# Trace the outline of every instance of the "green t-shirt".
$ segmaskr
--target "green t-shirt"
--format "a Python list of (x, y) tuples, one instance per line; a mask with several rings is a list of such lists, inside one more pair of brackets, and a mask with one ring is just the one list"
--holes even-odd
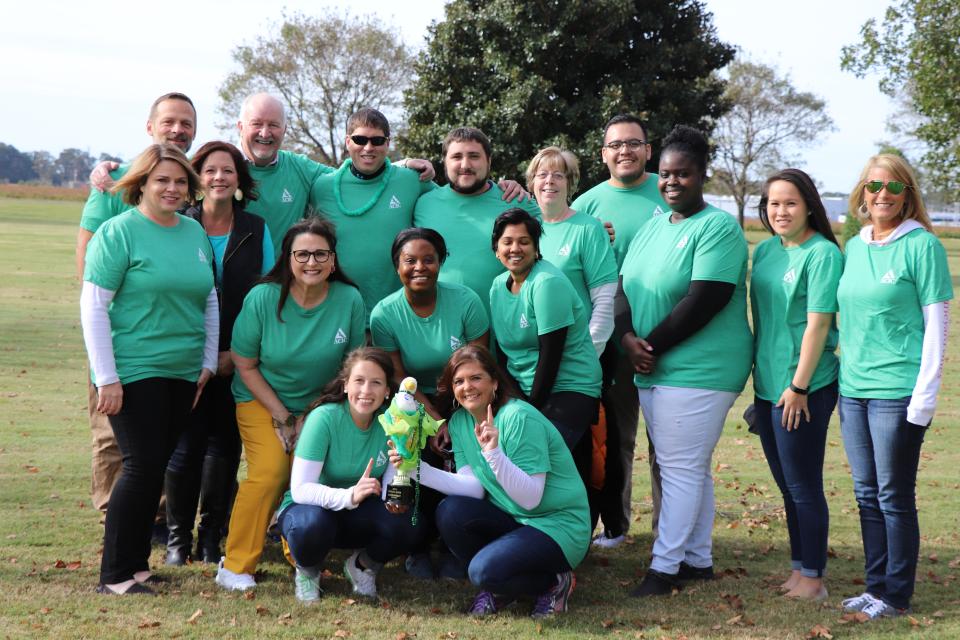
[(618, 283), (618, 268), (608, 235), (602, 223), (597, 219), (583, 213), (576, 213), (565, 220), (555, 223), (543, 222), (543, 233), (539, 243), (540, 251), (543, 257), (559, 269), (567, 276), (587, 310), (593, 310), (589, 290), (604, 284)]
[(442, 235), (447, 246), (449, 255), (440, 273), (440, 281), (466, 285), (479, 296), (487, 311), (489, 289), (494, 278), (505, 270), (492, 249), (491, 242), (494, 221), (502, 212), (515, 207), (523, 208), (539, 219), (540, 211), (533, 199), (529, 198), (522, 203), (502, 201), (502, 191), (493, 183), (488, 190), (478, 195), (464, 195), (455, 191), (448, 185), (434, 190), (419, 199), (414, 210), (414, 225), (434, 229)]
[[(131, 205), (123, 201), (123, 193), (101, 192), (95, 188), (91, 189), (83, 209), (79, 226), (92, 233), (96, 233), (100, 226), (108, 220), (130, 209)], [(110, 174), (111, 179), (115, 182), (121, 179), (129, 169), (129, 164), (122, 164)]]
[(274, 243), (274, 255), (279, 258), (283, 239), (288, 229), (307, 215), (311, 188), (318, 176), (334, 171), (329, 167), (302, 155), (280, 149), (275, 163), (261, 168), (248, 161), (247, 167), (252, 177), (256, 182), (257, 200), (247, 202), (246, 211), (260, 216), (264, 219)]
[(589, 314), (570, 282), (557, 267), (544, 260), (537, 260), (517, 294), (513, 294), (507, 287), (508, 272), (503, 273), (495, 279), (489, 291), (492, 325), (496, 340), (508, 361), (507, 368), (525, 393), (530, 394), (540, 354), (538, 336), (566, 327), (568, 329), (561, 361), (552, 392), (567, 391), (577, 392), (593, 397), (600, 397), (601, 369), (589, 332)]
[[(433, 182), (420, 182), (418, 173), (410, 169), (390, 165), (379, 177), (368, 180), (359, 179), (344, 165), (338, 171), (320, 176), (312, 187), (310, 201), (314, 211), (334, 223), (337, 230), (337, 265), (358, 285), (368, 316), (376, 304), (400, 286), (390, 251), (393, 241), (399, 232), (412, 226), (414, 207), (420, 195), (436, 187)], [(335, 197), (335, 186), (339, 180), (342, 202), (348, 211), (363, 208), (379, 192), (379, 197), (371, 209), (360, 215), (351, 215), (342, 211)]]
[(661, 385), (735, 392), (742, 392), (753, 362), (753, 340), (746, 318), (746, 279), (748, 248), (741, 229), (733, 215), (709, 205), (704, 210), (674, 225), (667, 214), (654, 217), (639, 231), (631, 244), (621, 272), (624, 290), (631, 307), (634, 331), (638, 337), (645, 337), (667, 316), (687, 293), (692, 280), (735, 283), (735, 290), (731, 300), (706, 326), (659, 357), (652, 375), (635, 374), (634, 380), (639, 389)]
[(469, 342), (478, 338), (488, 331), (489, 323), (485, 310), (479, 298), (473, 291), (462, 285), (438, 282), (436, 306), (433, 313), (424, 319), (413, 312), (402, 288), (380, 301), (372, 311), (370, 325), (373, 345), (389, 351), (399, 351), (406, 373), (417, 379), (419, 390), (429, 394), (436, 393), (436, 382), (452, 353)]
[(845, 265), (838, 289), (841, 363), (840, 368), (840, 393), (852, 398), (893, 399), (911, 396), (920, 368), (924, 330), (922, 307), (952, 299), (953, 289), (944, 247), (936, 236), (922, 229), (915, 229), (885, 246), (867, 245), (858, 237), (850, 238), (845, 247)]
[[(843, 258), (839, 248), (820, 234), (816, 233), (798, 247), (784, 247), (777, 235), (760, 243), (754, 250), (750, 292), (755, 338), (754, 389), (757, 396), (775, 404), (791, 383), (799, 362), (801, 345), (809, 313), (836, 313), (836, 292), (843, 266)], [(809, 391), (815, 391), (837, 380), (839, 365), (835, 353), (838, 337), (834, 318), (816, 368), (808, 384)]]
[(487, 493), (487, 499), (522, 525), (531, 526), (546, 534), (560, 546), (570, 567), (574, 568), (584, 559), (590, 540), (590, 518), (586, 492), (571, 455), (559, 433), (549, 420), (528, 403), (515, 399), (507, 402), (494, 417), (494, 423), (499, 431), (499, 448), (516, 466), (529, 475), (546, 473), (543, 497), (539, 504), (531, 510), (524, 509), (514, 502), (501, 486), (483, 455), (474, 431), (475, 420), (464, 408), (456, 411), (451, 418), (449, 428), (457, 467), (469, 466)]
[[(300, 414), (318, 394), (325, 384), (335, 377), (346, 354), (365, 342), (364, 309), (359, 293), (354, 287), (335, 281), (330, 283), (327, 296), (322, 303), (308, 310), (299, 306), (291, 294), (286, 298), (281, 314), (282, 322), (276, 317), (281, 287), (274, 283), (257, 284), (247, 295), (234, 326), (231, 349), (242, 357), (258, 359), (260, 373), (289, 411)], [(234, 375), (232, 389), (236, 402), (250, 402), (254, 397), (239, 375)]]
[(196, 381), (201, 370), (206, 335), (204, 322), (207, 300), (214, 284), (212, 251), (202, 226), (191, 218), (178, 215), (176, 226), (168, 227), (157, 224), (134, 208), (106, 221), (95, 234), (89, 245), (83, 279), (116, 294), (108, 308), (117, 373), (123, 385), (152, 376)]
[(647, 173), (643, 184), (630, 188), (615, 187), (607, 181), (597, 185), (575, 199), (571, 206), (575, 210), (597, 218), (605, 222), (612, 222), (616, 235), (613, 246), (618, 268), (622, 268), (629, 245), (639, 229), (651, 218), (669, 212), (669, 207), (663, 200), (658, 189), (658, 179), (655, 174)]
[[(352, 419), (347, 400), (339, 403), (324, 404), (311, 411), (306, 418), (302, 432), (295, 449), (295, 456), (305, 460), (323, 463), (322, 472), (315, 482), (334, 488), (349, 488), (355, 485), (363, 474), (369, 461), (373, 458), (374, 462), (370, 477), (381, 478), (388, 464), (387, 437), (376, 416), (367, 429), (360, 429)], [(280, 512), (293, 503), (291, 492), (287, 489), (280, 506)]]

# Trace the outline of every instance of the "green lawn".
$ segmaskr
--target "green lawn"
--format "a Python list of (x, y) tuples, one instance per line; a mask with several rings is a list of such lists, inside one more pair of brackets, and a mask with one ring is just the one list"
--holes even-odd
[[(79, 287), (74, 278), (73, 246), (81, 203), (0, 198), (0, 447), (0, 634), (7, 637), (388, 638), (438, 639), (555, 637), (690, 638), (805, 638), (817, 624), (835, 638), (960, 638), (960, 520), (956, 490), (960, 489), (960, 418), (956, 392), (960, 373), (950, 357), (937, 418), (924, 447), (918, 486), (923, 542), (913, 617), (865, 624), (844, 623), (838, 605), (841, 598), (862, 591), (862, 565), (858, 520), (838, 427), (831, 427), (825, 472), (832, 517), (828, 587), (832, 596), (822, 605), (784, 601), (775, 590), (789, 566), (786, 532), (781, 501), (767, 470), (760, 445), (738, 418), (751, 397), (749, 387), (732, 411), (714, 460), (717, 484), (716, 567), (724, 578), (666, 598), (639, 601), (626, 597), (627, 590), (645, 568), (650, 552), (648, 482), (641, 456), (635, 481), (635, 523), (631, 543), (611, 552), (594, 552), (577, 571), (578, 583), (569, 614), (539, 625), (526, 618), (526, 605), (484, 621), (470, 620), (461, 613), (473, 594), (470, 585), (410, 580), (393, 564), (381, 576), (382, 603), (376, 607), (353, 600), (340, 569), (345, 553), (331, 556), (324, 600), (317, 606), (303, 607), (294, 600), (291, 573), (275, 545), (268, 549), (253, 599), (227, 593), (214, 586), (211, 566), (163, 569), (161, 550), (156, 548), (152, 562), (169, 581), (158, 598), (114, 598), (95, 595), (102, 528), (89, 500), (89, 433), (86, 418), (85, 362), (78, 318)], [(953, 273), (960, 274), (960, 240), (946, 239)], [(764, 236), (750, 231), (751, 243)]]

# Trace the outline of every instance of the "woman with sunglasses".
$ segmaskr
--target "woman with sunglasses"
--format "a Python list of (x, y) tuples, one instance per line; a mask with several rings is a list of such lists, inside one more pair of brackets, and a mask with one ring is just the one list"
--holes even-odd
[(865, 592), (842, 602), (846, 611), (861, 611), (870, 619), (899, 616), (909, 611), (914, 587), (920, 540), (915, 490), (921, 446), (935, 411), (949, 326), (949, 301), (954, 296), (945, 250), (934, 234), (912, 168), (900, 156), (883, 154), (870, 158), (849, 198), (850, 215), (858, 214), (870, 222), (845, 246), (845, 264), (838, 291), (841, 360), (839, 413), (843, 438), (859, 510), (865, 561)]
[(822, 475), (827, 429), (837, 401), (837, 331), (835, 321), (837, 287), (844, 261), (817, 190), (809, 175), (797, 169), (787, 169), (769, 177), (763, 188), (759, 209), (760, 221), (775, 236), (760, 243), (754, 251), (750, 293), (755, 335), (754, 381), (756, 418), (755, 425), (772, 474), (783, 497), (791, 552), (791, 575), (781, 586), (787, 597), (822, 601), (828, 594), (822, 583), (826, 565), (829, 516)]
[(346, 354), (365, 340), (363, 303), (356, 288), (336, 264), (337, 239), (331, 224), (314, 216), (293, 225), (284, 236), (278, 261), (262, 281), (247, 294), (234, 326), (231, 351), (236, 370), (232, 388), (237, 405), (237, 420), (247, 460), (247, 478), (240, 484), (231, 515), (225, 555), (220, 564), (215, 582), (226, 589), (245, 590), (256, 586), (253, 574), (261, 554), (269, 521), (290, 477), (291, 456), (303, 424), (303, 411), (337, 373)]

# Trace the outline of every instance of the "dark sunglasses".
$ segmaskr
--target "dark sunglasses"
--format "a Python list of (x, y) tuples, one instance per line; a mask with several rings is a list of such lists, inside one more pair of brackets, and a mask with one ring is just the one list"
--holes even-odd
[(864, 186), (868, 192), (875, 194), (880, 192), (885, 187), (890, 194), (895, 195), (901, 194), (909, 185), (899, 181), (891, 181), (885, 182), (881, 180), (872, 180), (866, 182)]
[(365, 146), (369, 143), (376, 147), (382, 146), (387, 142), (389, 138), (385, 136), (375, 136), (351, 135), (350, 138), (357, 146)]

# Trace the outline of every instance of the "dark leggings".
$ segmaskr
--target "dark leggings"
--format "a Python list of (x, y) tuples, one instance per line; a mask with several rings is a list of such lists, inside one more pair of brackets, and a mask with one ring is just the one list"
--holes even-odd
[(585, 486), (589, 486), (592, 463), (592, 438), (590, 427), (598, 420), (599, 400), (577, 392), (555, 392), (550, 394), (539, 411), (557, 428), (573, 457), (576, 467)]
[(461, 496), (449, 496), (443, 500), (437, 509), (437, 525), (444, 540), (454, 554), (464, 565), (468, 565), (468, 575), (471, 582), (482, 590), (509, 597), (537, 596), (556, 584), (556, 574), (572, 570), (560, 546), (548, 535), (533, 527), (521, 524), (487, 500)]
[(416, 547), (425, 529), (424, 525), (412, 526), (409, 512), (403, 515), (391, 514), (377, 496), (366, 498), (357, 508), (334, 511), (313, 505), (293, 504), (284, 509), (279, 518), (279, 526), (297, 565), (307, 568), (317, 568), (332, 548), (358, 549), (364, 548), (369, 557), (377, 562), (384, 563)]
[(182, 430), (188, 425), (196, 384), (185, 380), (165, 378), (148, 378), (123, 385), (122, 407), (119, 413), (109, 419), (123, 458), (122, 470), (111, 494), (107, 509), (100, 577), (101, 583), (114, 584), (132, 579), (135, 572), (149, 570), (148, 560), (151, 548), (151, 532), (162, 489), (165, 469)]

